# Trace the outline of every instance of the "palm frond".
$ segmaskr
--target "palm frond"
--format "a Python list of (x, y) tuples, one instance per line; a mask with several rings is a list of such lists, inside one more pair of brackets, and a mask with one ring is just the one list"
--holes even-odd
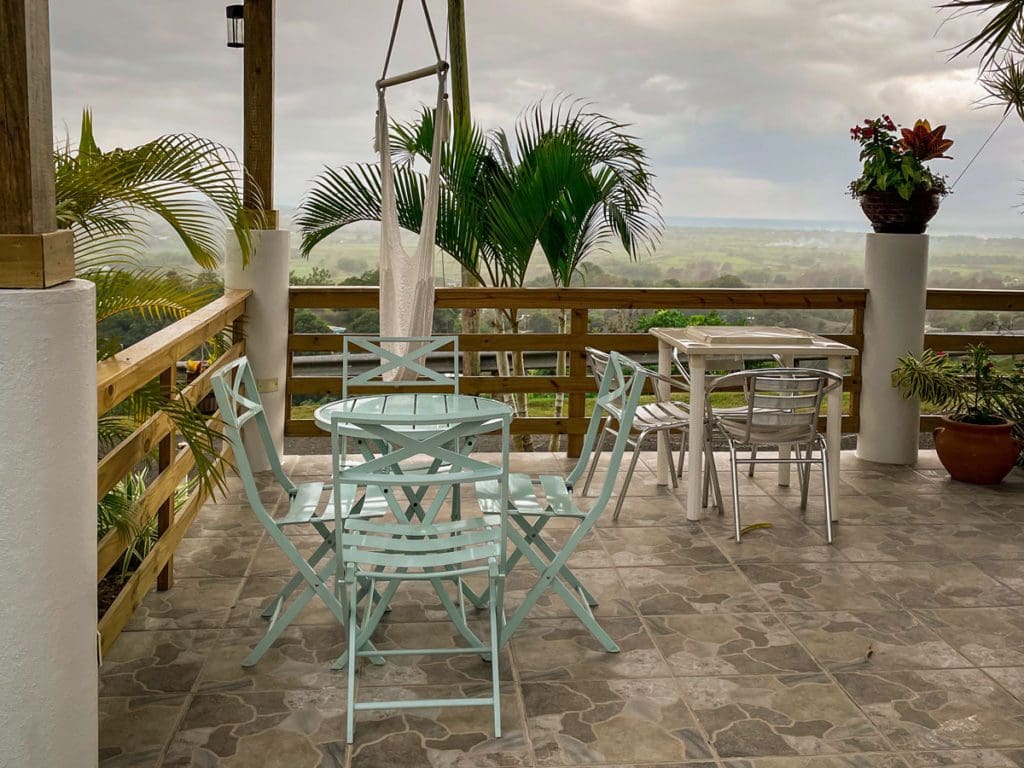
[(108, 269), (94, 267), (78, 273), (78, 277), (93, 282), (96, 287), (96, 310), (98, 323), (121, 314), (130, 313), (148, 319), (161, 321), (179, 319), (204, 306), (213, 298), (213, 290), (209, 285), (197, 289), (186, 286), (180, 280), (170, 278), (165, 271), (157, 268)]
[(980, 54), (985, 67), (997, 61), (1014, 38), (1024, 17), (1024, 0), (950, 0), (937, 6), (949, 11), (952, 19), (971, 14), (992, 14), (979, 32), (952, 50), (951, 59), (966, 54)]
[(226, 222), (241, 246), (244, 258), (248, 258), (252, 243), (253, 214), (244, 209), (239, 185), (243, 170), (231, 150), (211, 140), (189, 134), (167, 135), (133, 148), (101, 151), (93, 138), (91, 114), (83, 114), (82, 132), (76, 152), (69, 141), (55, 149), (56, 191), (58, 226), (75, 230), (77, 241), (112, 236), (127, 238), (137, 246), (147, 228), (144, 214), (153, 214), (164, 220), (176, 233), (195, 262), (206, 269), (216, 266), (224, 251), (223, 227)]

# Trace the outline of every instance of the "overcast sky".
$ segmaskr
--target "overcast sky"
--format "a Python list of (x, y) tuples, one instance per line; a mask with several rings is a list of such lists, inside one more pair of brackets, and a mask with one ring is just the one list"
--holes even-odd
[[(954, 179), (1000, 119), (1000, 111), (972, 105), (981, 95), (972, 61), (949, 62), (944, 51), (979, 25), (977, 17), (943, 25), (933, 0), (466, 0), (473, 117), (485, 127), (511, 126), (525, 105), (564, 93), (591, 99), (598, 110), (629, 124), (651, 155), (667, 216), (858, 220), (861, 215), (844, 189), (860, 168), (847, 128), (882, 111), (907, 124), (922, 116), (947, 125), (954, 160), (932, 163)], [(167, 132), (195, 132), (240, 149), (242, 53), (225, 47), (224, 3), (211, 0), (51, 0), (54, 114), (57, 135), (76, 134), (82, 107), (92, 108), (100, 147), (133, 145)], [(375, 98), (373, 83), (379, 75), (395, 4), (394, 0), (277, 0), (277, 205), (295, 205), (320, 167), (374, 159), (371, 143)], [(948, 198), (933, 229), (1024, 235), (1024, 218), (1014, 207), (1024, 186), (1024, 124), (1012, 117)], [(416, 2), (410, 0), (397, 48), (395, 69), (431, 64), (429, 44)], [(432, 100), (430, 80), (396, 89), (388, 100), (393, 117), (411, 116), (418, 104)], [(444, 0), (428, 0), (438, 26), (445, 25)]]

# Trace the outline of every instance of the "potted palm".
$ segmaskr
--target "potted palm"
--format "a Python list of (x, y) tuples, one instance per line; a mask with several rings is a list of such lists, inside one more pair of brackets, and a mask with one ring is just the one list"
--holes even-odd
[(999, 370), (991, 359), (991, 350), (982, 345), (970, 347), (967, 354), (957, 359), (927, 349), (920, 355), (900, 358), (900, 365), (893, 373), (893, 383), (905, 398), (916, 397), (947, 412), (942, 418), (942, 425), (934, 430), (935, 446), (939, 459), (953, 479), (969, 483), (990, 484), (1000, 483), (1019, 459), (1022, 446), (1020, 425), (1015, 421), (1024, 415), (1024, 363), (1016, 363), (1012, 370)]
[(927, 120), (918, 120), (912, 129), (900, 128), (887, 114), (875, 119), (868, 119), (850, 130), (851, 139), (861, 145), (860, 160), (864, 163), (861, 175), (850, 184), (850, 194), (860, 201), (861, 207), (876, 233), (922, 234), (938, 210), (941, 197), (949, 192), (945, 177), (932, 172), (924, 163), (930, 160), (949, 157), (944, 153), (954, 142), (944, 138), (945, 125), (932, 129)]

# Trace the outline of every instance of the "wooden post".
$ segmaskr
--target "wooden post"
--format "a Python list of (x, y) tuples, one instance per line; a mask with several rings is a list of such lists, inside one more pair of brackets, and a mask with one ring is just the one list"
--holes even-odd
[(72, 237), (69, 232), (56, 232), (49, 39), (48, 0), (0, 0), (0, 159), (0, 288), (44, 288), (69, 280), (74, 276)]
[[(570, 324), (570, 336), (576, 340), (585, 337), (589, 332), (589, 310), (585, 309), (572, 309)], [(570, 353), (570, 377), (573, 381), (587, 378), (587, 362), (585, 350), (580, 349)], [(569, 394), (568, 415), (570, 419), (586, 417), (586, 394), (582, 392), (573, 392)], [(571, 458), (579, 458), (582, 449), (584, 437), (581, 433), (570, 433), (567, 440), (567, 456)]]
[[(167, 499), (159, 506), (157, 513), (157, 531), (158, 539), (171, 529), (174, 519), (176, 489), (172, 489)], [(168, 433), (160, 442), (158, 448), (158, 470), (161, 474), (171, 469), (175, 456), (175, 436), (173, 426)], [(175, 395), (176, 367), (173, 365), (160, 375), (160, 387), (165, 397), (169, 398)], [(165, 591), (173, 587), (173, 555), (168, 558), (166, 564), (157, 577), (157, 591)]]
[[(448, 28), (450, 55), (450, 71), (452, 98), (452, 113), (455, 132), (472, 130), (472, 122), (469, 90), (468, 61), (464, 0), (448, 0)], [(462, 313), (462, 333), (480, 333), (479, 310), (475, 308), (463, 308)], [(480, 352), (466, 352), (465, 367), (467, 374), (473, 376), (480, 375)], [(479, 283), (472, 271), (463, 266), (461, 270), (461, 286), (466, 287), (478, 286)]]
[(265, 227), (270, 230), (278, 227), (278, 213), (274, 208), (273, 174), (274, 169), (274, 38), (275, 0), (244, 0), (244, 127), (243, 162), (248, 174), (243, 183), (243, 198), (246, 209), (264, 211)]

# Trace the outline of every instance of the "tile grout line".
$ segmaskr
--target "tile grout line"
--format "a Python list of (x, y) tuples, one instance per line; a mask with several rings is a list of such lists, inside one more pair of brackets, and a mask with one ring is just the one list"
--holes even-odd
[[(696, 715), (678, 682), (678, 677), (651, 633), (639, 608), (639, 603), (634, 602), (633, 606), (635, 610), (639, 625), (668, 672), (686, 712), (703, 739), (712, 759), (716, 766), (723, 767), (724, 763), (704, 725)], [(618, 568), (612, 560), (612, 567), (626, 595), (630, 595), (629, 588)]]
[[(891, 751), (895, 751), (895, 746), (840, 683), (835, 678), (829, 669), (817, 659), (773, 607), (760, 593), (739, 566), (727, 553), (723, 552), (738, 574), (750, 588), (765, 604), (769, 611), (803, 651), (819, 666), (826, 677), (856, 709), (882, 740), (883, 744), (888, 745)], [(834, 546), (823, 542), (822, 546)], [(840, 534), (838, 529), (836, 535)]]

